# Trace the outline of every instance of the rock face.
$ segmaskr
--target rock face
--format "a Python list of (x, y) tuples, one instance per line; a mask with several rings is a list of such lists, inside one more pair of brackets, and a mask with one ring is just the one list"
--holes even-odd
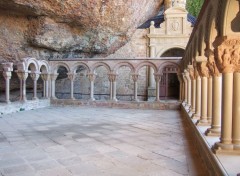
[(13, 61), (27, 56), (31, 56), (42, 59), (57, 58), (105, 57), (113, 53), (119, 48), (127, 43), (138, 26), (146, 20), (157, 14), (163, 0), (86, 0), (0, 0), (0, 61)]

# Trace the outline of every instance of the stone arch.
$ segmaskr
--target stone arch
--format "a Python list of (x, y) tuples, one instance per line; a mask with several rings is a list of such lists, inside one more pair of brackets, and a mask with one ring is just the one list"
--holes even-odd
[(95, 69), (101, 66), (105, 67), (108, 71), (109, 72), (111, 72), (111, 69), (109, 65), (103, 62), (99, 62), (95, 64), (94, 64), (91, 69), (91, 73), (94, 73)]
[[(39, 72), (45, 73), (49, 73), (49, 66), (47, 62), (45, 61), (40, 61), (39, 66)], [(42, 72), (41, 70), (42, 68)]]
[(236, 0), (228, 0), (227, 2), (226, 0), (226, 5), (224, 11), (224, 17), (222, 25), (221, 25), (223, 33), (223, 36), (234, 34), (236, 35), (236, 34), (240, 35), (240, 28), (239, 24), (240, 18), (240, 2)]
[(60, 63), (55, 64), (53, 68), (53, 72), (56, 73), (57, 73), (57, 72), (59, 68), (60, 66), (61, 68), (61, 66), (66, 68), (69, 74), (70, 72), (70, 70), (69, 65), (63, 62), (58, 62)]
[(149, 67), (153, 68), (155, 74), (156, 72), (157, 74), (157, 69), (156, 65), (151, 62), (147, 61), (140, 63), (136, 68), (135, 72), (138, 73), (141, 68), (145, 66), (149, 66)]
[(180, 70), (180, 65), (179, 65), (176, 63), (168, 61), (165, 62), (159, 66), (158, 71), (159, 74), (162, 74), (165, 67), (169, 66), (173, 66), (177, 68), (177, 72), (181, 71)]
[(185, 50), (186, 47), (183, 45), (171, 45), (173, 46), (166, 47), (162, 49), (158, 52), (156, 56), (158, 57), (162, 57), (160, 56), (162, 55), (167, 51), (171, 49), (176, 48)]
[(38, 61), (34, 58), (26, 58), (25, 60), (24, 58), (24, 62), (26, 66), (27, 71), (30, 67), (31, 72), (38, 72), (39, 70), (39, 66)]
[(90, 69), (88, 65), (86, 63), (82, 62), (78, 62), (75, 64), (74, 65), (71, 69), (72, 74), (73, 73), (76, 73), (76, 70), (79, 68), (77, 67), (83, 66), (86, 70), (87, 68), (87, 72), (90, 73)]
[(126, 66), (130, 68), (132, 73), (136, 72), (135, 71), (135, 68), (134, 67), (131, 63), (127, 62), (119, 62), (121, 63), (117, 63), (113, 68), (113, 70), (116, 74), (120, 68), (124, 66)]

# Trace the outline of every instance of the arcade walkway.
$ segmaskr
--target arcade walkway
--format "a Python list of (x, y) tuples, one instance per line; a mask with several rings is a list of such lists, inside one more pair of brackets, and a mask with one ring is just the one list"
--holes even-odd
[(202, 165), (197, 152), (194, 147), (194, 143), (190, 136), (186, 136), (188, 129), (185, 124), (178, 111), (136, 110), (110, 109), (82, 107), (75, 108), (71, 107), (57, 108), (48, 108), (29, 111), (6, 115), (2, 115), (0, 119), (0, 175), (3, 176), (106, 176), (150, 176), (207, 175), (205, 169)]

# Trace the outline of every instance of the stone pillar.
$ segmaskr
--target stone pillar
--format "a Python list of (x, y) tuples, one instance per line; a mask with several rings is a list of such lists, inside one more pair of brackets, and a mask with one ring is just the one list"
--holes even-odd
[(196, 83), (195, 74), (193, 66), (189, 66), (189, 73), (191, 81), (191, 107), (190, 111), (193, 113), (195, 112), (196, 104)]
[(52, 81), (51, 88), (51, 92), (52, 90), (51, 97), (53, 99), (57, 99), (55, 93), (55, 82), (59, 74), (58, 73), (55, 73), (51, 74), (51, 83)]
[(235, 150), (240, 150), (240, 92), (239, 94), (240, 86), (240, 72), (238, 71), (234, 73), (234, 79), (233, 96), (233, 111), (232, 128), (232, 141), (234, 149)]
[(137, 96), (138, 86), (137, 82), (138, 80), (139, 75), (137, 74), (132, 74), (132, 78), (134, 82), (134, 101), (139, 101)]
[(182, 102), (183, 100), (183, 92), (182, 94), (183, 90), (183, 84), (182, 75), (178, 74), (178, 79), (180, 84), (179, 97), (179, 102)]
[(207, 119), (208, 103), (208, 83), (209, 71), (207, 66), (207, 62), (201, 62), (197, 64), (197, 65), (199, 72), (199, 73), (201, 77), (201, 113), (200, 120), (195, 124), (198, 125), (209, 125), (208, 118)]
[(94, 81), (96, 77), (96, 74), (92, 73), (88, 74), (88, 77), (90, 81), (90, 99), (91, 101), (95, 101), (94, 94)]
[(10, 80), (12, 75), (13, 67), (13, 63), (9, 62), (5, 63), (2, 64), (3, 68), (3, 75), (5, 79), (5, 97), (6, 95), (5, 99), (6, 103), (10, 103)]
[(159, 99), (160, 95), (160, 86), (161, 76), (163, 75), (159, 74), (154, 74), (156, 85), (156, 97), (155, 101), (160, 101), (160, 97)]
[(195, 112), (192, 117), (194, 119), (198, 119), (200, 118), (201, 108), (201, 77), (198, 75), (196, 75), (196, 105)]
[(109, 73), (108, 76), (110, 83), (110, 100), (117, 101), (116, 94), (116, 82), (117, 74), (111, 73)]
[(212, 119), (211, 128), (207, 129), (206, 134), (208, 136), (220, 136), (221, 130), (221, 115), (222, 91), (222, 79), (221, 75), (213, 75), (213, 83), (212, 100)]
[(209, 124), (211, 124), (212, 120), (212, 90), (213, 92), (212, 85), (212, 78), (213, 77), (209, 76), (208, 81), (208, 86), (207, 90), (208, 94), (207, 99), (207, 119)]
[(17, 70), (17, 74), (20, 80), (20, 101), (27, 101), (26, 94), (26, 80), (28, 76), (28, 72), (18, 71)]
[(74, 84), (75, 74), (71, 73), (68, 73), (68, 77), (71, 83), (70, 90), (70, 99), (74, 100), (75, 99), (74, 96)]
[(44, 92), (43, 97), (45, 98), (49, 98), (49, 86), (48, 82), (49, 84), (50, 75), (46, 73), (42, 73), (41, 76), (42, 79), (44, 84), (44, 88), (43, 86)]
[(37, 100), (38, 99), (37, 94), (37, 81), (39, 78), (39, 73), (35, 72), (34, 73), (30, 73), (30, 75), (34, 83), (34, 85), (33, 92), (34, 90), (33, 96), (33, 100)]
[(181, 74), (183, 75), (184, 87), (184, 104), (187, 105), (188, 95), (188, 90), (187, 79), (185, 75), (185, 73)]
[(191, 105), (191, 88), (192, 90), (191, 85), (192, 85), (189, 72), (186, 70), (185, 71), (185, 76), (187, 80), (187, 107), (189, 107), (190, 109)]
[[(156, 84), (154, 76), (154, 69), (152, 67), (148, 67), (148, 101), (151, 101), (155, 95), (156, 91)], [(155, 58), (156, 56), (156, 46), (153, 44), (151, 44), (150, 47), (150, 58)]]
[(6, 95), (5, 99), (6, 103), (8, 103), (9, 105), (10, 101), (10, 80), (12, 75), (10, 71), (5, 72), (4, 70), (3, 75), (5, 79), (5, 97)]

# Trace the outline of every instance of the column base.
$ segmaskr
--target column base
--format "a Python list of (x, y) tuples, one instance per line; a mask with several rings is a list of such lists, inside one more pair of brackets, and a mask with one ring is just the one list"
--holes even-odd
[(225, 153), (234, 153), (233, 146), (233, 144), (224, 144), (220, 142), (216, 143), (215, 143), (212, 149), (214, 150), (212, 151), (216, 154)]
[(111, 101), (117, 102), (119, 100), (117, 98), (113, 98), (113, 100)]
[(58, 98), (56, 97), (51, 97), (51, 99), (56, 100)]
[(221, 129), (219, 128), (216, 129), (212, 128), (208, 128), (205, 133), (206, 136), (220, 136), (221, 134)]
[(40, 100), (36, 97), (33, 97), (32, 100)]
[(70, 100), (76, 100), (76, 98), (70, 98)]
[(200, 114), (196, 114), (194, 113), (191, 117), (192, 119), (196, 119), (196, 120), (200, 119)]
[(196, 122), (196, 126), (209, 126), (210, 125), (208, 121), (204, 119), (205, 120), (201, 119), (203, 120), (199, 120)]
[(239, 151), (240, 154), (240, 144), (233, 144), (233, 149)]
[(131, 101), (139, 102), (139, 99), (134, 99)]
[(5, 101), (6, 104), (11, 104), (11, 101)]
[(90, 98), (89, 101), (95, 101), (95, 98)]

